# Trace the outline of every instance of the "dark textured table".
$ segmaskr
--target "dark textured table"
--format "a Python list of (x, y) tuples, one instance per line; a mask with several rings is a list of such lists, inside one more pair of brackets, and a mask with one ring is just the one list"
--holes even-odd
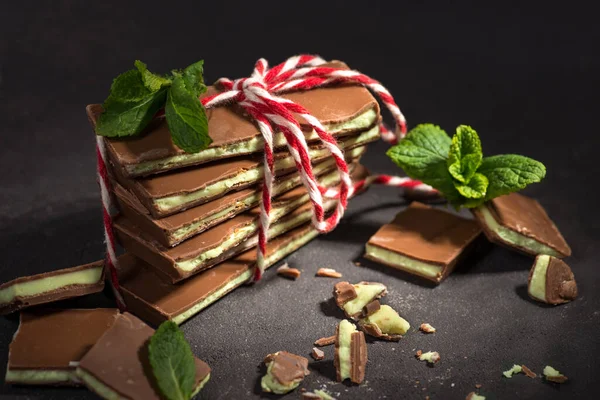
[[(405, 206), (397, 189), (376, 187), (354, 200), (339, 228), (286, 258), (290, 264), (303, 270), (302, 278), (294, 282), (276, 276), (272, 270), (259, 285), (238, 289), (182, 326), (196, 354), (210, 364), (214, 372), (201, 397), (209, 399), (236, 399), (259, 396), (260, 363), (265, 354), (282, 349), (308, 356), (315, 339), (332, 333), (341, 316), (331, 300), (332, 279), (314, 278), (314, 271), (323, 266), (337, 268), (348, 281), (384, 281), (390, 292), (385, 300), (413, 325), (401, 343), (368, 342), (369, 360), (365, 383), (358, 387), (335, 383), (331, 348), (325, 348), (326, 360), (311, 363), (311, 373), (302, 386), (308, 389), (323, 387), (342, 399), (367, 398), (463, 399), (479, 383), (488, 399), (526, 399), (595, 398), (599, 374), (600, 276), (596, 251), (600, 237), (598, 206), (598, 162), (597, 105), (599, 56), (594, 47), (600, 38), (591, 10), (556, 7), (547, 2), (539, 9), (503, 5), (502, 9), (489, 10), (456, 6), (352, 4), (298, 3), (295, 10), (283, 10), (285, 2), (258, 2), (237, 6), (229, 2), (189, 5), (169, 3), (46, 2), (5, 2), (0, 17), (0, 282), (43, 269), (62, 268), (102, 258), (103, 248), (99, 196), (94, 175), (94, 141), (83, 110), (87, 103), (103, 101), (112, 78), (141, 58), (155, 71), (166, 71), (205, 58), (207, 80), (248, 74), (258, 56), (276, 63), (297, 52), (312, 52), (340, 60), (382, 81), (393, 93), (411, 123), (433, 121), (451, 132), (460, 122), (472, 125), (481, 135), (486, 155), (515, 151), (543, 161), (548, 167), (547, 179), (525, 191), (543, 204), (574, 250), (569, 262), (577, 278), (581, 296), (575, 302), (554, 308), (529, 301), (525, 287), (531, 259), (494, 246), (483, 246), (438, 288), (360, 258), (367, 238)], [(0, 387), (0, 398), (41, 399), (84, 399), (94, 397), (84, 389)], [(500, 374), (514, 363), (525, 364), (539, 374), (547, 363), (569, 376), (570, 382), (560, 387), (518, 375), (509, 380)], [(399, 173), (384, 155), (385, 144), (372, 144), (363, 162), (375, 173)], [(0, 319), (0, 376), (5, 370), (9, 342), (18, 325), (17, 315)], [(110, 297), (100, 294), (58, 304), (63, 307), (111, 306)], [(443, 360), (432, 369), (413, 358), (416, 349), (439, 351)], [(414, 329), (429, 321), (439, 332), (426, 336)]]

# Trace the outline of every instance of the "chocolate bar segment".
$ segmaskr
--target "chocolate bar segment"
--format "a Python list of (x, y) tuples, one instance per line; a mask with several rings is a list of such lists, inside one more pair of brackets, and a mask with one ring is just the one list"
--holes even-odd
[(267, 373), (261, 378), (261, 387), (264, 392), (279, 394), (285, 394), (297, 388), (305, 376), (309, 375), (308, 366), (308, 360), (304, 357), (299, 356), (285, 351), (280, 351), (276, 353), (267, 355), (264, 361), (267, 366)]
[(427, 279), (435, 283), (439, 283), (449, 275), (472, 242), (477, 238), (481, 230), (476, 222), (431, 207), (414, 201), (410, 206), (398, 214), (392, 222), (381, 227), (375, 235), (371, 237), (367, 244), (365, 257), (382, 264), (390, 266)]
[(355, 326), (347, 320), (342, 320), (338, 325), (336, 332), (335, 351), (334, 364), (336, 368), (337, 380), (341, 382), (349, 378), (353, 383), (360, 384), (364, 379), (367, 360), (367, 351), (365, 337), (363, 332), (357, 331)]
[[(162, 400), (163, 398), (157, 391), (148, 357), (147, 345), (154, 330), (129, 312), (119, 315), (110, 329), (104, 334), (81, 360), (76, 371), (78, 378), (91, 390), (103, 398), (110, 399), (125, 398), (135, 400)], [(208, 380), (210, 376), (210, 367), (205, 363), (196, 357), (196, 378), (194, 394), (198, 393)]]
[[(261, 196), (262, 191), (260, 186), (234, 191), (212, 201), (160, 219), (153, 218), (147, 209), (135, 196), (120, 185), (116, 183), (114, 190), (119, 204), (119, 208), (123, 215), (145, 232), (148, 237), (166, 247), (172, 247), (191, 237), (201, 233), (206, 230), (257, 205)], [(272, 194), (276, 196), (295, 188), (301, 184), (300, 176), (297, 172), (293, 172), (277, 179), (273, 186)], [(315, 165), (313, 169), (314, 174), (318, 177), (335, 169), (334, 159), (330, 159)]]
[[(240, 190), (261, 182), (263, 177), (263, 158), (246, 156), (227, 160), (218, 161), (197, 167), (140, 179), (125, 178), (119, 168), (113, 168), (114, 175), (119, 184), (133, 193), (155, 218), (161, 218), (207, 202), (220, 197), (234, 190)], [(352, 137), (346, 138), (340, 142), (340, 147), (346, 151), (346, 156), (350, 159), (358, 157), (363, 153), (365, 149), (355, 149), (375, 140), (379, 137), (379, 128), (375, 127)], [(295, 163), (289, 153), (276, 153), (274, 165), (277, 177), (295, 170)], [(308, 154), (315, 165), (319, 162), (331, 157), (328, 151), (323, 145), (310, 147)]]
[(89, 264), (47, 272), (35, 275), (21, 277), (0, 285), (0, 314), (6, 314), (26, 308), (34, 305), (43, 304), (102, 291), (104, 287), (104, 264), (101, 260)]
[[(174, 284), (192, 275), (200, 272), (222, 261), (232, 257), (256, 245), (258, 239), (256, 234), (259, 224), (260, 209), (256, 208), (228, 220), (172, 248), (166, 248), (148, 238), (146, 234), (125, 218), (117, 218), (114, 226), (120, 241), (127, 250), (142, 259), (155, 268), (157, 272)], [(300, 187), (277, 197), (271, 214), (272, 222), (268, 232), (270, 238), (274, 238), (310, 220), (312, 213), (312, 204), (308, 202), (308, 193), (304, 187)], [(352, 175), (353, 179), (364, 179), (367, 175), (366, 170), (361, 166), (356, 166)], [(324, 208), (327, 212), (337, 205), (337, 200), (329, 200), (324, 202)], [(323, 184), (338, 182), (338, 173), (332, 173), (330, 180), (322, 179)]]
[[(226, 261), (210, 269), (174, 285), (167, 283), (148, 266), (148, 264), (137, 258), (128, 254), (120, 262), (119, 276), (124, 297), (130, 311), (151, 324), (157, 326), (162, 322), (169, 319), (179, 324), (190, 318), (251, 278), (256, 261), (256, 250), (252, 249), (232, 259)], [(319, 234), (311, 225), (304, 225), (274, 239), (270, 240), (267, 246), (266, 265), (270, 266), (303, 246)]]
[[(130, 177), (150, 174), (240, 155), (261, 152), (264, 147), (264, 142), (255, 123), (244, 114), (240, 107), (218, 107), (207, 111), (209, 135), (213, 141), (208, 148), (198, 153), (185, 153), (172, 143), (166, 120), (155, 120), (143, 135), (124, 139), (111, 138), (106, 140), (108, 152), (114, 163), (122, 167), (126, 176)], [(300, 92), (286, 93), (281, 96), (303, 106), (316, 118), (320, 120), (327, 130), (335, 136), (339, 137), (371, 127), (380, 119), (378, 103), (364, 87), (346, 85)], [(94, 127), (102, 109), (101, 105), (89, 105), (87, 109), (88, 117)], [(303, 119), (299, 118), (308, 142), (314, 141), (319, 138), (308, 126)], [(282, 133), (275, 133), (274, 138), (274, 147), (285, 147), (285, 142)], [(348, 69), (343, 63), (335, 62), (329, 66)], [(205, 97), (218, 92), (214, 87), (210, 87)]]
[(5, 382), (11, 384), (42, 385), (81, 385), (75, 374), (75, 369), (77, 364), (102, 335), (111, 327), (118, 315), (118, 309), (68, 309), (62, 310), (39, 309), (21, 312), (19, 327), (9, 347), (9, 356)]
[(528, 284), (528, 293), (530, 297), (538, 301), (556, 305), (566, 303), (573, 300), (577, 297), (577, 286), (573, 272), (567, 264), (560, 259), (546, 255), (538, 255), (535, 260), (529, 275)]
[(571, 256), (571, 249), (542, 206), (536, 200), (517, 193), (507, 195), (496, 198), (473, 210), (473, 213), (481, 225), (487, 238), (491, 241), (526, 254), (534, 255), (545, 254), (560, 258)]

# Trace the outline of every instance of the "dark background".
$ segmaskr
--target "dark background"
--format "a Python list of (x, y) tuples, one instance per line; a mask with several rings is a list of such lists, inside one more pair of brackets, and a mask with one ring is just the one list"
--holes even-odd
[[(426, 337), (413, 329), (400, 343), (370, 343), (366, 382), (359, 387), (333, 383), (332, 349), (326, 349), (327, 359), (317, 363), (303, 385), (310, 390), (324, 385), (342, 399), (367, 398), (463, 399), (479, 383), (488, 399), (593, 398), (597, 390), (600, 323), (598, 247), (598, 129), (599, 31), (593, 9), (570, 2), (525, 2), (464, 5), (427, 2), (281, 2), (155, 2), (22, 1), (1, 3), (0, 27), (0, 282), (36, 271), (57, 269), (100, 259), (103, 252), (99, 196), (95, 178), (94, 140), (83, 110), (86, 104), (104, 100), (113, 77), (130, 68), (136, 58), (146, 62), (152, 71), (163, 72), (204, 59), (207, 83), (223, 76), (234, 78), (249, 74), (256, 59), (266, 57), (273, 65), (292, 55), (305, 52), (340, 60), (381, 81), (393, 94), (413, 127), (418, 122), (435, 122), (451, 132), (458, 123), (471, 124), (481, 135), (486, 155), (516, 151), (545, 162), (549, 172), (544, 182), (525, 191), (543, 204), (574, 250), (569, 260), (579, 284), (580, 299), (561, 307), (547, 307), (528, 300), (525, 285), (532, 260), (494, 246), (484, 247), (436, 289), (364, 260), (362, 269), (353, 265), (368, 238), (405, 205), (395, 188), (374, 188), (354, 201), (340, 228), (291, 256), (287, 261), (305, 272), (296, 283), (268, 274), (263, 283), (231, 294), (182, 326), (196, 354), (212, 365), (213, 376), (201, 395), (208, 399), (237, 399), (258, 395), (259, 364), (265, 354), (283, 349), (308, 356), (313, 340), (332, 333), (340, 315), (329, 300), (333, 280), (312, 277), (319, 266), (335, 267), (350, 281), (368, 280), (385, 282), (391, 291), (386, 300), (416, 328), (423, 321), (438, 327), (438, 333)], [(85, 389), (0, 388), (0, 398), (42, 399), (93, 398)], [(514, 363), (524, 364), (539, 373), (547, 363), (569, 376), (570, 382), (560, 387), (518, 375), (508, 381), (500, 374)], [(363, 162), (374, 172), (400, 173), (384, 155), (386, 144), (373, 144)], [(4, 373), (9, 342), (19, 322), (16, 316), (0, 319), (0, 374)], [(432, 369), (412, 358), (416, 349), (440, 351), (443, 360)], [(107, 306), (113, 303), (102, 294), (65, 303), (61, 306)]]

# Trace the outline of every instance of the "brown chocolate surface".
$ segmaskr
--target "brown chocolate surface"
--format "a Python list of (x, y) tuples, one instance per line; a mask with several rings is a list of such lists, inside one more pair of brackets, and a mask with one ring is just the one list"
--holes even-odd
[[(443, 267), (443, 272), (434, 279), (427, 277), (437, 283), (444, 279), (454, 268), (459, 258), (480, 233), (481, 229), (475, 221), (463, 218), (418, 202), (413, 202), (410, 206), (398, 214), (392, 222), (381, 227), (374, 236), (370, 237), (369, 244), (427, 263)], [(386, 264), (393, 267), (403, 269), (395, 265)], [(383, 263), (378, 258), (373, 261)], [(409, 273), (415, 273), (407, 269)]]
[[(139, 179), (126, 178), (120, 168), (113, 168), (114, 176), (118, 183), (133, 193), (138, 199), (150, 212), (156, 218), (167, 216), (210, 201), (232, 191), (246, 188), (257, 183), (262, 180), (262, 171), (258, 180), (241, 183), (227, 188), (220, 192), (207, 197), (189, 201), (185, 203), (167, 210), (161, 210), (154, 204), (153, 200), (170, 196), (193, 193), (202, 190), (208, 186), (234, 177), (249, 170), (262, 170), (263, 160), (261, 156), (245, 156), (212, 162), (195, 168), (188, 168), (173, 172)], [(340, 147), (346, 150), (364, 145), (366, 142), (356, 143), (357, 135), (343, 139), (340, 143)], [(291, 159), (291, 155), (285, 152), (275, 153), (276, 160)], [(313, 157), (311, 161), (315, 164), (330, 158), (329, 154), (318, 157)], [(280, 176), (293, 171), (295, 167), (276, 170), (276, 175)], [(313, 149), (323, 148), (323, 145), (314, 145)]]
[(350, 378), (353, 383), (360, 384), (364, 379), (367, 360), (367, 348), (364, 333), (359, 331), (352, 333), (351, 337), (350, 354), (351, 363)]
[[(514, 193), (496, 198), (487, 203), (488, 208), (498, 223), (504, 227), (524, 235), (550, 247), (565, 257), (571, 256), (571, 249), (556, 226), (547, 214), (543, 207), (536, 200), (517, 193)], [(485, 224), (482, 222), (486, 235), (490, 240), (510, 247), (515, 249), (515, 245), (508, 243), (491, 231), (485, 228)], [(529, 249), (520, 246), (518, 250), (528, 254), (537, 255), (537, 253)], [(473, 211), (476, 217), (481, 219), (482, 217), (477, 211)]]
[(20, 325), (10, 345), (9, 351), (8, 370), (30, 370), (34, 369), (45, 370), (75, 370), (69, 363), (80, 361), (83, 357), (102, 335), (112, 326), (118, 314), (118, 309), (66, 309), (62, 310), (41, 309), (22, 312), (20, 316)]
[[(574, 275), (570, 267), (562, 260), (555, 257), (549, 256), (549, 263), (546, 270), (546, 282), (545, 293), (546, 297), (545, 301), (549, 304), (553, 304), (556, 305), (566, 303), (576, 299), (578, 293), (577, 286)], [(529, 278), (529, 284), (530, 282), (537, 263), (537, 256), (534, 265), (530, 271)]]
[[(310, 91), (287, 93), (282, 96), (303, 106), (315, 117), (324, 124), (344, 122), (352, 119), (369, 109), (374, 109), (379, 113), (379, 108), (377, 102), (367, 90), (360, 86), (335, 86), (337, 87), (315, 89)], [(172, 143), (165, 119), (155, 121), (143, 135), (125, 139), (107, 139), (107, 148), (115, 162), (120, 165), (133, 164), (153, 160), (158, 160), (183, 153), (184, 152)], [(213, 141), (209, 148), (219, 147), (247, 141), (260, 135), (256, 125), (248, 118), (244, 116), (241, 109), (234, 107), (218, 107), (207, 111), (209, 134)], [(100, 105), (92, 105), (87, 108), (89, 118), (94, 126), (102, 109)], [(210, 87), (208, 92), (202, 96), (207, 96), (218, 92), (214, 87)], [(343, 63), (336, 62), (329, 65), (347, 69)], [(300, 119), (303, 124), (303, 130), (308, 131), (308, 126)], [(337, 135), (345, 134), (341, 132)]]
[[(46, 291), (32, 296), (17, 296), (9, 303), (0, 304), (0, 315), (4, 315), (16, 311), (35, 305), (44, 304), (56, 301), (85, 295), (99, 292), (104, 289), (104, 278), (102, 275), (98, 281), (92, 284), (76, 285), (72, 285), (55, 290)], [(39, 281), (61, 275), (98, 267), (104, 265), (102, 260), (87, 264), (43, 273), (35, 275), (20, 277), (0, 285), (0, 289), (5, 289), (15, 285), (33, 281)]]
[(273, 363), (271, 370), (271, 374), (281, 385), (288, 385), (302, 380), (307, 375), (309, 375), (308, 366), (308, 359), (285, 351), (280, 351), (272, 356), (269, 361)]
[[(260, 210), (257, 206), (255, 209), (242, 213), (171, 248), (167, 248), (154, 241), (142, 230), (126, 218), (122, 217), (116, 218), (114, 225), (118, 238), (127, 251), (144, 260), (172, 283), (178, 282), (192, 275), (200, 272), (216, 264), (240, 253), (255, 245), (253, 241), (256, 233), (256, 228), (250, 230), (243, 238), (229, 246), (225, 252), (218, 256), (204, 261), (192, 270), (186, 271), (177, 267), (177, 262), (192, 259), (214, 248), (223, 244), (225, 240), (230, 239), (232, 234), (242, 228), (253, 225), (258, 219), (260, 215)], [(272, 219), (274, 229), (278, 225), (289, 224), (291, 220), (298, 218), (303, 214), (307, 215), (305, 220), (300, 220), (289, 226), (287, 230), (305, 222), (313, 206), (306, 200), (303, 204), (287, 214), (282, 216), (281, 220)], [(276, 198), (274, 207), (281, 207), (307, 194), (305, 187), (299, 187)], [(358, 180), (366, 177), (366, 170), (361, 166), (353, 166), (352, 178)], [(335, 206), (334, 202), (326, 203), (326, 209)]]
[[(158, 325), (165, 320), (170, 319), (181, 314), (202, 301), (254, 266), (256, 261), (256, 251), (252, 249), (234, 258), (224, 262), (210, 269), (174, 285), (167, 283), (160, 277), (143, 261), (131, 255), (126, 254), (120, 262), (119, 277), (125, 300), (130, 310), (141, 318), (154, 325)], [(269, 241), (267, 248), (267, 256), (290, 243), (294, 239), (298, 239), (314, 232), (314, 228), (309, 225), (305, 225)], [(233, 290), (242, 283), (228, 289)], [(220, 297), (225, 296), (224, 292)]]
[[(148, 358), (147, 347), (148, 341), (155, 331), (131, 313), (125, 313), (119, 315), (113, 325), (96, 343), (83, 358), (80, 363), (79, 368), (90, 374), (102, 383), (122, 396), (132, 399), (149, 400), (153, 399), (162, 400), (154, 386), (154, 380)], [(196, 358), (196, 385), (200, 383), (210, 372), (208, 365), (202, 361)]]
[(373, 300), (364, 307), (363, 312), (364, 317), (367, 317), (378, 311), (380, 308), (380, 304), (379, 300)]
[(344, 281), (338, 283), (334, 285), (334, 296), (336, 304), (341, 308), (346, 303), (356, 298), (357, 297), (357, 293), (353, 285), (348, 282)]

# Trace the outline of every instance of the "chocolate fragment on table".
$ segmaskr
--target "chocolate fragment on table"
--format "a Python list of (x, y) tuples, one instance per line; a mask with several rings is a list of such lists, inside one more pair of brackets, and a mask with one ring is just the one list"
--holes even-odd
[(387, 290), (386, 286), (380, 283), (370, 282), (360, 282), (354, 285), (347, 282), (339, 282), (334, 287), (334, 295), (335, 301), (339, 308), (342, 309), (348, 318), (357, 319), (364, 317), (365, 307), (375, 300), (387, 295)]
[(364, 317), (368, 317), (373, 314), (380, 310), (381, 306), (380, 302), (377, 300), (373, 300), (365, 306), (363, 308), (362, 314)]
[[(169, 282), (176, 283), (237, 255), (257, 245), (260, 216), (260, 209), (256, 208), (238, 215), (200, 234), (195, 236), (172, 248), (167, 248), (155, 242), (143, 231), (126, 218), (120, 217), (115, 219), (114, 227), (120, 241), (127, 251), (144, 260)], [(308, 193), (303, 186), (281, 195), (275, 199), (271, 215), (271, 224), (268, 231), (269, 238), (274, 238), (310, 220), (313, 214), (312, 205), (308, 199)], [(367, 176), (365, 167), (358, 165), (353, 167), (352, 180), (360, 180)], [(325, 211), (333, 210), (338, 200), (329, 199), (323, 203)]]
[(304, 378), (311, 373), (308, 370), (308, 360), (304, 357), (300, 356), (284, 351), (280, 351), (275, 353), (267, 355), (264, 361), (267, 367), (267, 371), (261, 380), (261, 387), (264, 392), (279, 394), (285, 394), (297, 388)]
[(335, 335), (328, 337), (324, 337), (316, 340), (314, 343), (314, 345), (321, 347), (327, 346), (335, 344), (335, 342), (336, 336)]
[(407, 333), (410, 328), (410, 324), (388, 305), (381, 305), (381, 307), (374, 313), (359, 320), (359, 325), (360, 329), (371, 336), (390, 341), (398, 341)]
[(319, 268), (316, 273), (316, 276), (319, 277), (342, 278), (342, 274), (334, 269), (330, 268)]
[(335, 353), (334, 362), (337, 380), (341, 382), (349, 378), (353, 383), (360, 384), (364, 380), (366, 365), (368, 358), (365, 337), (363, 332), (357, 330), (355, 326), (347, 320), (342, 320), (338, 325), (336, 330)]
[[(232, 106), (207, 109), (208, 129), (212, 142), (208, 148), (197, 153), (186, 153), (173, 144), (165, 119), (158, 119), (152, 122), (142, 135), (123, 139), (115, 138), (106, 138), (107, 150), (112, 162), (122, 167), (126, 175), (130, 177), (151, 174), (246, 154), (263, 152), (264, 142), (255, 123), (245, 115), (240, 107)], [(280, 95), (306, 108), (310, 114), (317, 118), (334, 137), (341, 137), (367, 128), (376, 124), (380, 118), (379, 106), (376, 100), (367, 89), (357, 85), (342, 85), (334, 87), (319, 88), (308, 91), (286, 93)], [(102, 110), (101, 105), (88, 105), (87, 110), (89, 121), (95, 127), (96, 121)], [(308, 142), (319, 140), (317, 136), (301, 117), (299, 120)], [(274, 136), (274, 147), (278, 148), (285, 147), (285, 142), (281, 133), (276, 132)], [(341, 62), (333, 62), (328, 65), (344, 69), (349, 68)], [(210, 87), (203, 97), (217, 93), (217, 89)]]
[(19, 327), (9, 347), (8, 360), (5, 383), (11, 384), (34, 385), (70, 385), (75, 386), (81, 384), (75, 375), (76, 365), (101, 336), (110, 328), (117, 318), (118, 309), (36, 309), (21, 312)]
[(294, 280), (300, 277), (301, 275), (301, 271), (296, 268), (292, 268), (287, 265), (287, 263), (285, 263), (285, 264), (277, 268), (277, 274), (281, 276), (289, 278)]
[(422, 323), (419, 328), (422, 332), (427, 333), (435, 333), (436, 331), (436, 329), (428, 323)]
[[(156, 274), (147, 263), (131, 255), (127, 254), (124, 259), (120, 261), (119, 277), (123, 295), (129, 310), (152, 325), (158, 326), (162, 322), (166, 320), (172, 320), (179, 325), (247, 281), (251, 278), (256, 261), (256, 252), (254, 248), (232, 259), (226, 261), (210, 269), (174, 285), (165, 282), (162, 277)], [(317, 236), (318, 232), (311, 225), (307, 224), (269, 241), (267, 245), (266, 264), (270, 266), (304, 245)]]
[(311, 354), (314, 359), (318, 361), (321, 360), (323, 360), (325, 356), (325, 353), (321, 350), (315, 347), (313, 347)]
[(466, 254), (469, 247), (482, 231), (476, 222), (432, 207), (418, 202), (413, 202), (403, 211), (398, 214), (392, 222), (383, 226), (371, 237), (366, 245), (366, 252), (365, 257), (381, 264), (387, 265), (424, 278), (438, 284), (452, 272), (457, 264)]
[(546, 380), (552, 382), (561, 384), (567, 382), (568, 378), (557, 370), (550, 366), (546, 366), (543, 370), (543, 374)]
[(0, 316), (32, 306), (85, 295), (100, 292), (104, 289), (104, 261), (95, 262), (75, 267), (51, 271), (33, 275), (20, 277), (0, 285)]
[[(151, 214), (155, 218), (160, 218), (171, 215), (208, 202), (223, 196), (233, 191), (244, 189), (262, 182), (264, 169), (263, 158), (259, 156), (245, 156), (214, 162), (193, 168), (189, 168), (167, 173), (138, 179), (125, 178), (117, 166), (112, 167), (114, 177), (119, 184), (136, 196), (139, 201)], [(364, 145), (379, 139), (379, 127), (374, 127), (367, 131), (343, 139), (339, 144), (349, 160), (359, 157), (364, 153)], [(279, 177), (296, 170), (295, 163), (291, 155), (286, 152), (274, 153), (274, 165), (275, 175)], [(320, 162), (330, 159), (330, 154), (324, 145), (314, 145), (309, 148), (308, 154), (314, 166)]]
[(479, 395), (478, 394), (474, 392), (471, 392), (467, 395), (466, 400), (483, 400), (487, 399), (483, 396)]
[(537, 377), (537, 376), (534, 372), (524, 365), (521, 365), (522, 371), (526, 376), (533, 379)]
[[(143, 204), (130, 192), (115, 182), (114, 190), (120, 209), (124, 216), (145, 232), (148, 237), (166, 247), (172, 247), (195, 235), (199, 234), (212, 227), (258, 205), (262, 191), (260, 186), (230, 192), (223, 196), (206, 203), (166, 217), (158, 219), (154, 218)], [(301, 184), (300, 174), (293, 172), (277, 179), (273, 186), (273, 196), (277, 196), (295, 188)], [(335, 169), (335, 161), (331, 159), (315, 165), (313, 169), (315, 176), (319, 177), (330, 172)]]
[(315, 390), (312, 392), (306, 392), (302, 394), (302, 400), (336, 400), (336, 399), (323, 390)]
[[(96, 343), (81, 360), (76, 371), (77, 376), (89, 389), (105, 399), (127, 398), (133, 400), (162, 400), (163, 398), (157, 391), (148, 356), (148, 341), (155, 331), (132, 314), (126, 312), (118, 316), (112, 326)], [(206, 363), (195, 357), (196, 375), (193, 394), (197, 394), (210, 378), (210, 368)]]
[(513, 193), (508, 195), (496, 198), (472, 210), (489, 240), (496, 243), (525, 254), (533, 255), (544, 254), (560, 258), (571, 256), (571, 249), (560, 232), (541, 205), (535, 200), (518, 193)]
[(420, 350), (416, 353), (416, 357), (421, 361), (425, 361), (429, 364), (432, 365), (440, 361), (441, 357), (439, 353), (434, 351), (423, 352)]
[(538, 255), (535, 260), (529, 274), (528, 283), (528, 294), (533, 299), (542, 302), (555, 305), (566, 303), (576, 299), (578, 293), (577, 286), (574, 275), (570, 268), (563, 260), (547, 255)]

